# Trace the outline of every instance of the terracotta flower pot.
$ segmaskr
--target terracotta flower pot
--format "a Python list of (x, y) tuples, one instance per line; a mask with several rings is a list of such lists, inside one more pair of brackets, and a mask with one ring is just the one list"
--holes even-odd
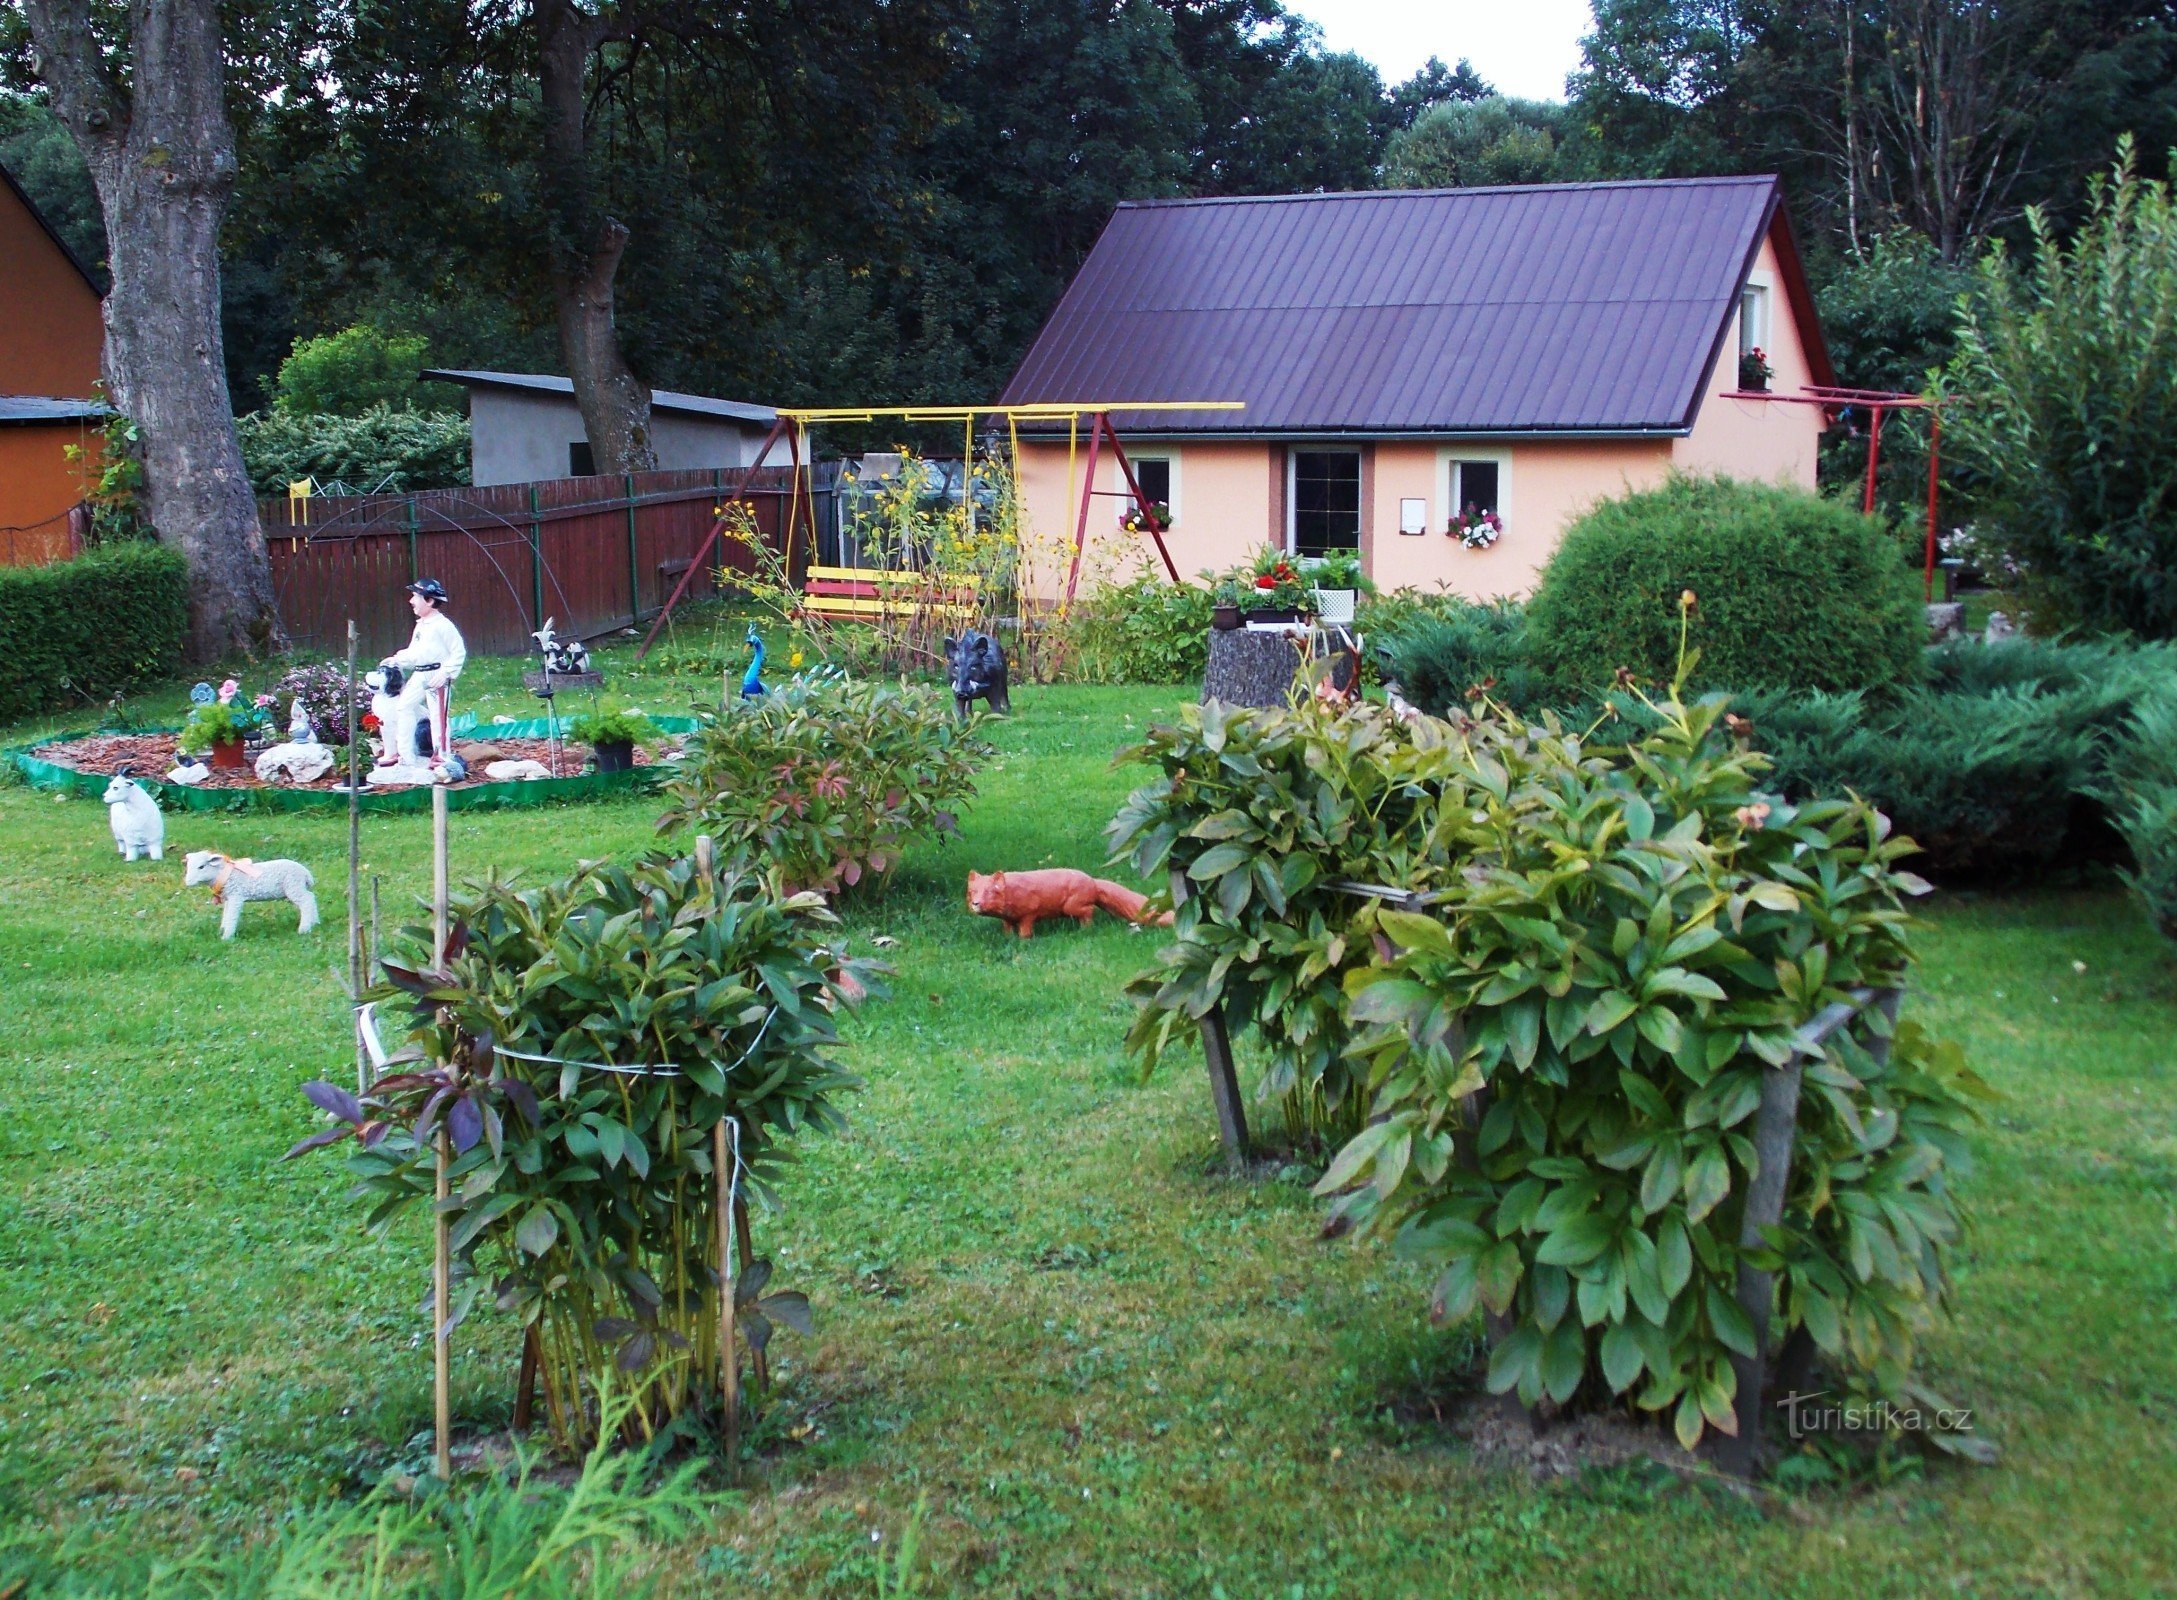
[(210, 749), (210, 766), (215, 769), (232, 770), (245, 768), (246, 762), (245, 741), (238, 737), (213, 742)]

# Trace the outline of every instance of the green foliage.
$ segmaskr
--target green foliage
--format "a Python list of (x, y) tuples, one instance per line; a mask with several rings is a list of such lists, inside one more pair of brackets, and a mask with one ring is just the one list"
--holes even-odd
[(47, 714), (69, 704), (101, 699), (179, 670), (187, 635), (187, 568), (181, 553), (150, 542), (128, 541), (100, 546), (75, 559), (35, 568), (0, 568), (0, 721)]
[[(345, 667), (330, 661), (294, 666), (279, 679), (271, 691), (276, 705), (271, 713), (278, 727), (285, 729), (289, 723), (294, 702), (299, 696), (321, 744), (343, 747), (347, 743), (351, 705), (350, 685)], [(353, 687), (352, 708), (355, 725), (360, 733), (370, 702), (370, 690), (359, 678)]]
[(1557, 132), (1566, 109), (1554, 104), (1492, 95), (1474, 101), (1456, 100), (1437, 104), (1422, 112), (1410, 126), (1392, 135), (1385, 149), (1381, 184), (1388, 188), (1440, 188), (1542, 183), (1560, 177)]
[(1647, 682), (1669, 681), (1680, 646), (1682, 594), (1697, 596), (1690, 637), (1700, 654), (1695, 682), (1738, 688), (1891, 689), (1916, 681), (1921, 673), (1925, 628), (1918, 588), (1896, 541), (1877, 521), (1803, 490), (1717, 478), (1676, 476), (1661, 487), (1602, 502), (1570, 525), (1526, 609), (1531, 659), (1562, 695), (1598, 692), (1621, 667)]
[(1885, 1061), (1843, 1033), (1806, 1070), (1784, 1219), (1765, 1252), (1741, 1252), (1741, 1213), (1753, 1169), (1752, 1122), (1766, 1076), (1792, 1056), (1795, 1030), (1857, 988), (1903, 987), (1911, 967), (1902, 899), (1927, 887), (1893, 863), (1913, 848), (1861, 801), (1776, 804), (1761, 793), (1763, 758), (1723, 738), (1724, 701), (1655, 706), (1660, 726), (1619, 749), (1497, 715), (1465, 726), (1435, 763), (1425, 851), (1437, 866), (1427, 910), (1369, 914), (1396, 954), (1350, 975), (1355, 1065), (1366, 1069), (1370, 1122), (1339, 1154), (1317, 1188), (1338, 1198), (1332, 1223), (1394, 1236), (1400, 1253), (1437, 1271), (1431, 1312), (1446, 1322), (1485, 1307), (1496, 1318), (1487, 1385), (1529, 1404), (1618, 1397), (1665, 1416), (1688, 1449), (1712, 1428), (1735, 1433), (1733, 1355), (1754, 1355), (1754, 1328), (1735, 1297), (1741, 1261), (1780, 1271), (1775, 1335), (1804, 1330), (1849, 1383), (1897, 1399), (1925, 1397), (1910, 1377), (1915, 1345), (1944, 1301), (1960, 1223), (1952, 1186), (1967, 1168), (1968, 1097), (1983, 1091), (1957, 1051), (1905, 1023)]
[[(494, 875), (455, 897), (443, 966), (388, 959), (378, 1001), (415, 1005), (407, 1066), (377, 1081), (362, 1099), (322, 1082), (306, 1091), (337, 1122), (290, 1153), (355, 1138), (348, 1163), (380, 1229), (409, 1207), (431, 1203), (444, 1144), (460, 1289), (441, 1316), (462, 1317), (482, 1292), (536, 1333), (543, 1389), (554, 1434), (565, 1447), (592, 1443), (614, 1372), (640, 1378), (625, 1431), (648, 1439), (717, 1389), (721, 1374), (716, 1273), (719, 1196), (712, 1135), (722, 1118), (734, 1120), (749, 1189), (772, 1195), (788, 1140), (845, 1126), (835, 1099), (860, 1083), (829, 1059), (839, 1040), (833, 1013), (869, 970), (832, 947), (832, 918), (817, 896), (783, 896), (775, 873), (738, 863), (707, 879), (694, 860), (651, 857), (629, 866), (590, 862), (566, 879), (528, 889)], [(806, 1330), (806, 1300), (771, 1294), (759, 1308)], [(760, 1359), (769, 1329), (761, 1322), (741, 1329)], [(429, 951), (426, 927), (403, 933), (408, 949)], [(759, 1291), (770, 1273), (744, 1272)]]
[[(1900, 228), (1875, 238), (1862, 258), (1844, 258), (1816, 295), (1824, 337), (1841, 379), (1852, 386), (1902, 393), (1922, 393), (1955, 350), (1958, 303), (1974, 286), (1971, 272), (1943, 261), (1925, 236)], [(1893, 445), (1886, 425), (1884, 449)], [(1924, 490), (1925, 458), (1922, 454), (1921, 469)]]
[(460, 486), (469, 482), (471, 429), (467, 418), (457, 413), (410, 412), (381, 405), (354, 416), (259, 411), (237, 419), (237, 432), (252, 481), (260, 495), (283, 495), (290, 484), (310, 477), (322, 485), (338, 482), (359, 493)]
[(1377, 705), (1334, 710), (1309, 699), (1286, 711), (1190, 704), (1121, 757), (1150, 762), (1162, 775), (1132, 793), (1105, 833), (1114, 858), (1153, 880), (1179, 870), (1191, 891), (1175, 917), (1175, 945), (1127, 988), (1140, 1009), (1127, 1038), (1146, 1070), (1211, 1007), (1220, 1003), (1233, 1030), (1251, 1029), (1267, 1055), (1258, 1093), (1279, 1105), (1294, 1135), (1341, 1139), (1358, 1127), (1367, 1104), (1346, 1045), (1344, 975), (1367, 962), (1366, 938), (1348, 936), (1356, 902), (1331, 887), (1340, 881), (1395, 882), (1417, 869), (1409, 846), (1428, 800), (1414, 776), (1433, 734), (1414, 732)]
[(275, 384), (274, 408), (283, 414), (358, 417), (379, 408), (400, 411), (445, 411), (459, 406), (459, 392), (452, 385), (419, 379), (419, 372), (428, 365), (428, 340), (420, 334), (389, 334), (365, 323), (333, 333), (296, 341), (290, 354), (280, 365)]
[(2045, 214), (2031, 213), (2032, 258), (2019, 273), (1998, 253), (1982, 265), (1979, 296), (1962, 314), (1958, 351), (1943, 384), (1970, 402), (1950, 409), (1945, 437), (1960, 466), (1971, 472), (1983, 539), (2018, 563), (2035, 616), (2160, 639), (2177, 637), (2177, 206), (2167, 185), (2139, 178), (2126, 140), (2114, 175), (2093, 180), (2085, 220), (2067, 240)]
[(1517, 602), (1503, 601), (1482, 604), (1454, 601), (1415, 617), (1391, 635), (1383, 650), (1387, 669), (1408, 702), (1437, 715), (1449, 715), (1483, 693), (1514, 710), (1532, 710), (1549, 702), (1548, 687), (1531, 662), (1523, 610)]
[(1205, 669), (1211, 611), (1219, 596), (1195, 584), (1173, 584), (1160, 575), (1144, 575), (1123, 584), (1106, 584), (1091, 592), (1072, 617), (1073, 673), (1082, 682), (1160, 684), (1199, 682)]
[(192, 709), (177, 738), (177, 748), (184, 754), (199, 754), (210, 750), (214, 745), (241, 740), (261, 726), (263, 718), (254, 707), (223, 701), (214, 701)]
[(1302, 562), (1306, 578), (1316, 589), (1344, 589), (1359, 592), (1372, 592), (1374, 587), (1363, 570), (1358, 552), (1353, 550), (1331, 550), (1320, 557)]
[(609, 707), (583, 712), (570, 720), (567, 730), (568, 738), (593, 745), (605, 743), (644, 744), (658, 737), (658, 729), (648, 716), (638, 709), (626, 707)]
[(659, 823), (661, 833), (691, 827), (717, 837), (722, 853), (759, 863), (797, 889), (831, 890), (885, 878), (912, 840), (956, 832), (955, 806), (974, 793), (974, 773), (991, 751), (975, 725), (959, 722), (945, 697), (921, 686), (851, 681), (780, 690), (760, 700), (729, 703), (723, 711), (701, 711)]
[[(528, 1600), (642, 1600), (658, 1588), (653, 1546), (686, 1538), (719, 1508), (696, 1486), (701, 1463), (689, 1462), (660, 1478), (644, 1453), (612, 1451), (602, 1438), (588, 1453), (572, 1483), (537, 1471), (537, 1458), (524, 1454), (510, 1473), (418, 1495), (388, 1480), (359, 1501), (295, 1511), (262, 1544), (214, 1534), (177, 1559), (151, 1558), (130, 1538), (80, 1533), (50, 1553), (33, 1551), (23, 1578), (32, 1594), (56, 1600), (205, 1600), (501, 1600), (518, 1594)], [(0, 1539), (0, 1572), (16, 1564)], [(625, 1418), (627, 1402), (611, 1401), (612, 1418)]]

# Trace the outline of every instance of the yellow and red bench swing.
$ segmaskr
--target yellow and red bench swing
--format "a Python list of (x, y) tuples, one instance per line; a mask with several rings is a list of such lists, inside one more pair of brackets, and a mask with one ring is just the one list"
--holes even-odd
[[(811, 460), (806, 449), (809, 428), (827, 423), (868, 423), (883, 419), (917, 423), (960, 422), (964, 430), (964, 463), (972, 463), (977, 418), (1005, 419), (1015, 461), (1019, 461), (1019, 423), (1068, 425), (1068, 496), (1079, 501), (1064, 602), (1070, 608), (1078, 586), (1093, 498), (1096, 471), (1107, 448), (1120, 469), (1127, 486), (1121, 498), (1132, 499), (1173, 583), (1180, 582), (1179, 571), (1163, 538), (1164, 526), (1143, 492), (1111, 419), (1112, 413), (1216, 411), (1244, 409), (1237, 401), (1155, 401), (972, 406), (782, 408), (756, 454), (720, 492), (721, 507), (744, 498), (753, 475), (783, 437), (790, 451), (791, 487), (783, 532), (786, 571), (792, 574), (804, 524), (812, 554), (817, 536), (813, 487), (803, 493)], [(871, 619), (931, 608), (924, 573), (810, 564), (803, 573), (804, 608), (815, 614), (842, 619)], [(643, 658), (727, 525), (722, 513), (689, 563), (643, 641), (636, 660)], [(937, 610), (973, 616), (978, 597), (973, 576), (950, 581), (947, 593), (936, 597)], [(1079, 472), (1081, 419), (1090, 420), (1086, 472)]]

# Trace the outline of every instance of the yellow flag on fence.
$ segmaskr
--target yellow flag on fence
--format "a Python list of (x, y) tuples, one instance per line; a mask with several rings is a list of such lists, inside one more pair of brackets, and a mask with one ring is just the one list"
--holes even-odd
[[(307, 525), (308, 513), (308, 503), (314, 490), (314, 479), (307, 477), (302, 480), (289, 482), (288, 493), (290, 504), (290, 526), (295, 525), (297, 521)], [(298, 506), (301, 513), (298, 519)]]

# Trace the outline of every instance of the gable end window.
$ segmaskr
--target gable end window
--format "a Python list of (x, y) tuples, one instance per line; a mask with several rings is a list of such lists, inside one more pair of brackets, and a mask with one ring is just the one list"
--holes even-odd
[(1358, 550), (1360, 541), (1360, 453), (1356, 450), (1295, 450), (1290, 453), (1289, 549), (1300, 556), (1320, 556), (1331, 550)]

